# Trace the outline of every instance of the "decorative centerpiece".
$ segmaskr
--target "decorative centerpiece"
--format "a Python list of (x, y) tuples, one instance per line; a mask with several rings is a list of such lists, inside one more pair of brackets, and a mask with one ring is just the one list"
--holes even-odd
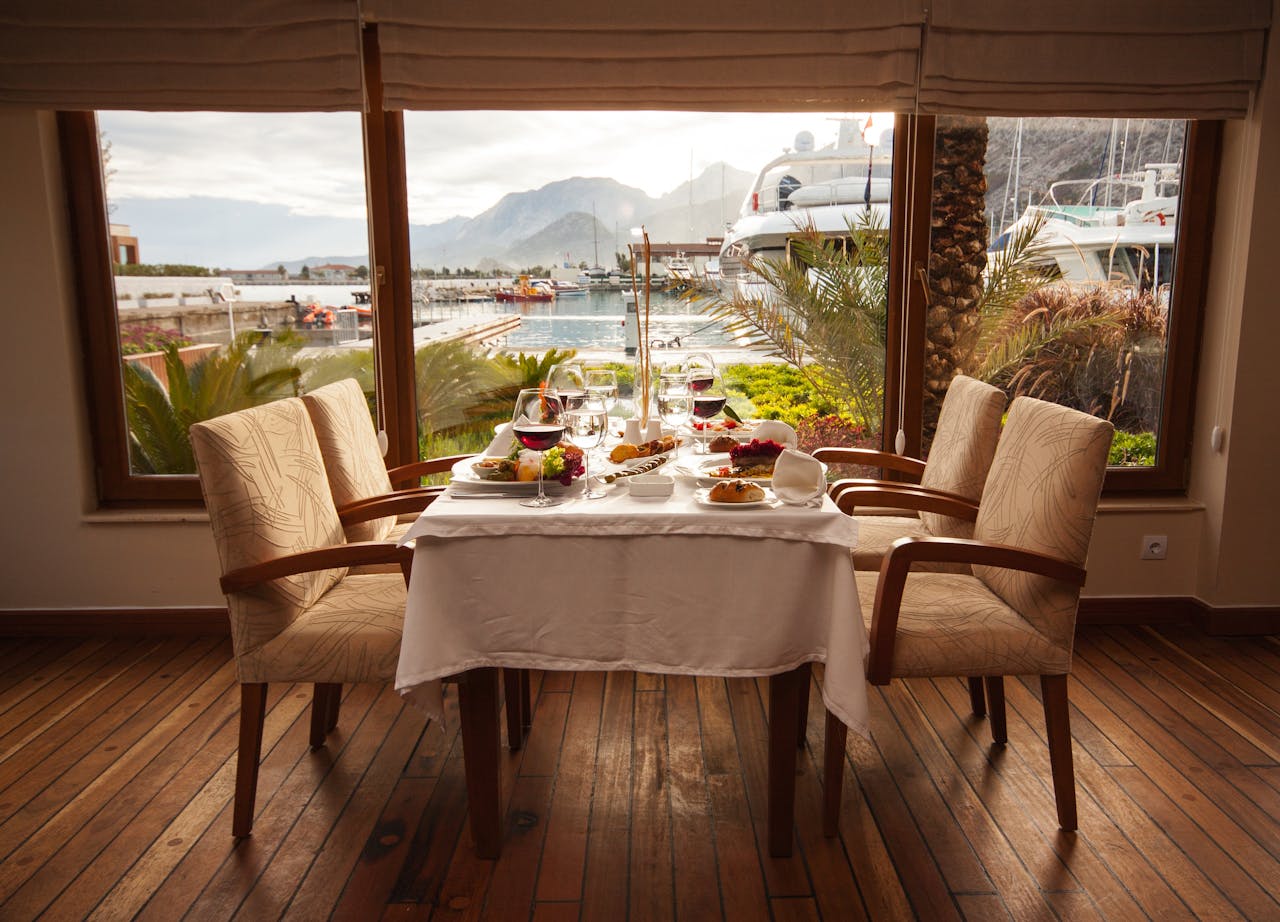
[(635, 244), (628, 244), (631, 266), (631, 286), (637, 309), (637, 324), (639, 328), (639, 341), (637, 346), (634, 389), (635, 414), (642, 432), (646, 429), (649, 419), (652, 381), (650, 333), (651, 263), (651, 248), (647, 229), (641, 226), (642, 242), (639, 255), (644, 261), (645, 269), (643, 287), (643, 299), (641, 300), (637, 278), (638, 258)]

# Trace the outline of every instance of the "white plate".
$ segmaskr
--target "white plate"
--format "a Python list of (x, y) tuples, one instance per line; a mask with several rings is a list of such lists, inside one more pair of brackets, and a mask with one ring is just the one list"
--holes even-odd
[[(490, 490), (501, 492), (525, 492), (537, 494), (537, 481), (505, 481), (489, 480), (482, 478), (472, 469), (472, 465), (483, 459), (483, 454), (463, 459), (455, 464), (451, 470), (451, 483), (456, 484), (459, 492), (482, 492)], [(562, 493), (570, 488), (553, 479), (544, 481), (544, 490), (548, 493)], [(579, 483), (581, 478), (576, 478), (573, 485)]]
[(693, 477), (699, 486), (708, 487), (727, 480), (742, 479), (763, 486), (772, 483), (772, 477), (741, 477), (734, 475), (719, 477), (711, 475), (710, 471), (723, 467), (732, 467), (729, 456), (725, 454), (708, 458), (688, 467), (682, 465), (679, 469), (687, 475)]
[(695, 491), (695, 502), (699, 505), (711, 508), (744, 509), (770, 507), (776, 505), (777, 501), (776, 497), (771, 490), (765, 489), (765, 499), (751, 502), (734, 503), (720, 502), (713, 501), (709, 498), (710, 488), (703, 488)]

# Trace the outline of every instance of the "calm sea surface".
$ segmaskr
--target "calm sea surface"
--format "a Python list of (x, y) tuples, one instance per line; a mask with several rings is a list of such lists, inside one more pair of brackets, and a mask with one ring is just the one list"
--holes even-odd
[[(563, 296), (552, 302), (499, 303), (492, 301), (415, 303), (415, 323), (498, 314), (519, 314), (521, 326), (507, 337), (504, 344), (515, 349), (535, 350), (553, 347), (583, 349), (622, 349), (626, 342), (623, 322), (627, 316), (621, 290), (597, 290), (578, 295)], [(685, 348), (714, 348), (732, 344), (715, 323), (677, 298), (655, 292), (650, 301), (650, 340), (657, 344)], [(355, 292), (368, 292), (368, 285), (311, 285), (301, 283), (280, 285), (238, 285), (238, 297), (244, 301), (283, 301), (293, 296), (303, 303), (314, 301), (334, 308), (355, 304)]]

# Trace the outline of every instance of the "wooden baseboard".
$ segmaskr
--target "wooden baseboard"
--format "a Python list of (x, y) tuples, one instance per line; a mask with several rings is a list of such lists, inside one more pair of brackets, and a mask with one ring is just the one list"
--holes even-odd
[(230, 632), (228, 610), (224, 607), (203, 607), (192, 606), (171, 608), (37, 609), (0, 609), (0, 637), (39, 636), (228, 636)]
[[(41, 636), (229, 636), (229, 618), (226, 608), (193, 606), (173, 608), (43, 609), (0, 609), (0, 637)], [(1078, 619), (1081, 625), (1115, 625), (1191, 623), (1210, 635), (1239, 635), (1280, 634), (1280, 607), (1214, 607), (1194, 597), (1176, 596), (1166, 597), (1098, 596), (1081, 598)]]

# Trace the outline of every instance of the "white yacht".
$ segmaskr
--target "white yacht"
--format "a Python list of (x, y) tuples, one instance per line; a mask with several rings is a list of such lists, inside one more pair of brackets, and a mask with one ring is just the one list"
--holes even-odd
[(744, 292), (756, 288), (754, 275), (743, 271), (744, 256), (749, 255), (778, 260), (787, 258), (789, 241), (800, 229), (810, 225), (826, 236), (846, 237), (850, 226), (869, 222), (888, 229), (892, 158), (887, 155), (875, 156), (876, 147), (889, 153), (892, 146), (892, 128), (869, 130), (870, 119), (860, 134), (856, 120), (842, 118), (835, 143), (816, 150), (812, 134), (805, 131), (796, 136), (795, 147), (763, 166), (745, 199), (739, 217), (727, 231), (719, 255), (719, 269), (725, 282)]
[[(990, 250), (999, 251), (1020, 228), (1037, 219), (1044, 223), (1029, 249), (1034, 262), (1055, 269), (1065, 283), (1076, 285), (1115, 284), (1141, 292), (1154, 291), (1161, 301), (1166, 301), (1171, 280), (1176, 236), (1180, 182), (1178, 164), (1148, 164), (1140, 171), (1097, 180), (1062, 181), (1052, 185), (1043, 204), (1032, 206), (991, 244)], [(1072, 201), (1066, 201), (1073, 186), (1084, 188)]]

